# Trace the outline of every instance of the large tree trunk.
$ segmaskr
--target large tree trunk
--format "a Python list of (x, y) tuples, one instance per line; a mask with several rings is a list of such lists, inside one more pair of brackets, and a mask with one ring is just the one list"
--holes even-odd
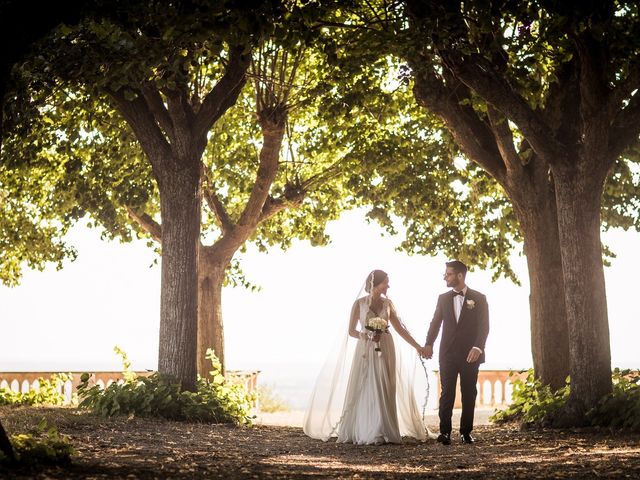
[(15, 461), (15, 456), (13, 448), (11, 443), (1, 422), (0, 423), (0, 451), (5, 454), (6, 457), (11, 461)]
[(562, 263), (565, 282), (565, 298), (570, 345), (571, 394), (564, 417), (568, 424), (578, 424), (584, 421), (584, 414), (611, 390), (611, 360), (607, 308), (600, 231), (600, 205), (604, 180), (595, 172), (580, 172), (578, 167), (574, 167), (558, 173), (554, 168)]
[(536, 202), (523, 209), (516, 208), (524, 238), (524, 249), (527, 260), (530, 284), (530, 292), (531, 342), (535, 376), (543, 383), (556, 390), (564, 386), (569, 372), (569, 353), (568, 330), (565, 305), (564, 286), (558, 228), (557, 212), (553, 190), (549, 187), (544, 193), (538, 193)]
[(200, 187), (200, 166), (198, 161), (184, 162), (174, 160), (168, 162), (158, 177), (161, 204), (162, 228), (161, 308), (158, 370), (162, 373), (173, 375), (178, 379), (184, 389), (194, 390), (196, 383), (197, 310), (198, 292), (197, 262), (200, 228), (201, 204)]
[(230, 262), (226, 259), (215, 258), (213, 247), (201, 246), (199, 261), (198, 284), (198, 329), (197, 368), (198, 374), (203, 377), (207, 376), (211, 370), (211, 364), (205, 357), (208, 348), (212, 348), (222, 365), (222, 374), (224, 375), (226, 371), (225, 365), (224, 334), (221, 297), (223, 284), (225, 279), (225, 271)]

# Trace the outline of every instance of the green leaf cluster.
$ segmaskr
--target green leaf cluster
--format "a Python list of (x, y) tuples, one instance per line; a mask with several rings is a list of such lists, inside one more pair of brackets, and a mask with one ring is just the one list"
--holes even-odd
[(612, 428), (617, 429), (623, 429), (636, 432), (640, 432), (640, 373), (637, 371), (632, 371), (628, 369), (623, 370), (616, 368), (613, 372), (612, 378), (613, 382), (613, 391), (601, 400), (596, 407), (587, 413), (587, 417), (592, 425)]
[(72, 379), (72, 374), (59, 373), (51, 376), (49, 379), (38, 378), (39, 387), (38, 391), (31, 389), (25, 393), (12, 391), (11, 389), (5, 388), (0, 389), (0, 405), (27, 405), (31, 406), (36, 405), (59, 406), (65, 404), (65, 398), (63, 394), (58, 391), (59, 386), (65, 382)]
[(534, 370), (527, 370), (527, 377), (523, 380), (517, 379), (513, 381), (513, 387), (512, 402), (507, 409), (497, 411), (489, 418), (493, 422), (498, 423), (512, 421), (518, 421), (527, 426), (546, 426), (550, 425), (555, 415), (566, 402), (569, 395), (569, 379), (564, 387), (556, 391), (552, 391), (548, 385), (544, 385), (534, 376)]
[[(18, 464), (53, 464), (62, 465), (69, 464), (71, 460), (71, 456), (76, 453), (68, 437), (61, 435), (55, 426), (49, 426), (45, 418), (38, 425), (36, 434), (14, 434), (10, 438)], [(10, 460), (0, 451), (0, 463), (5, 463)]]
[(82, 376), (78, 391), (80, 402), (79, 407), (88, 409), (97, 414), (106, 417), (117, 415), (136, 415), (150, 417), (158, 417), (175, 420), (221, 423), (230, 423), (238, 425), (250, 425), (253, 418), (250, 413), (253, 399), (243, 386), (228, 382), (221, 374), (221, 365), (210, 348), (207, 352), (207, 357), (212, 363), (211, 378), (198, 378), (196, 392), (184, 391), (173, 377), (156, 372), (148, 377), (136, 376), (127, 371), (123, 382), (115, 382), (103, 389), (99, 385), (89, 386), (90, 375), (86, 372)]
[[(498, 410), (489, 418), (493, 422), (500, 423), (512, 421), (518, 421), (524, 426), (548, 426), (552, 425), (557, 415), (568, 400), (570, 379), (568, 377), (565, 387), (553, 392), (548, 385), (542, 385), (530, 369), (525, 380), (513, 380), (514, 389), (511, 404), (505, 410)], [(626, 430), (640, 433), (640, 372), (627, 369), (623, 370), (617, 368), (612, 371), (613, 391), (601, 399), (596, 406), (586, 413), (586, 418), (591, 426)]]

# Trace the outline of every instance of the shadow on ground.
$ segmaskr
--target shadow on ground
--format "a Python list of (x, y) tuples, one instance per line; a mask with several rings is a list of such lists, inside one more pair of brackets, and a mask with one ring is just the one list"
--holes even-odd
[(70, 437), (77, 452), (70, 466), (26, 468), (11, 471), (0, 466), (0, 478), (94, 478), (163, 479), (224, 478), (228, 480), (251, 478), (393, 478), (491, 479), (536, 478), (640, 478), (640, 435), (593, 430), (565, 430), (521, 431), (515, 426), (479, 426), (475, 432), (478, 442), (470, 446), (454, 442), (449, 448), (436, 443), (371, 446), (353, 446), (313, 440), (305, 436), (299, 427), (265, 426), (246, 428), (134, 418), (104, 419), (68, 408), (18, 408), (0, 407), (0, 417), (10, 433), (32, 431), (43, 416)]

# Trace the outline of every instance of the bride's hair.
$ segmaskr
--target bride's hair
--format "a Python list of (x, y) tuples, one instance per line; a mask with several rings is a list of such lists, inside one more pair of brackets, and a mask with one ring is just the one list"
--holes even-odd
[(386, 272), (376, 269), (371, 272), (367, 277), (365, 284), (365, 292), (370, 293), (372, 289), (386, 280), (388, 276)]

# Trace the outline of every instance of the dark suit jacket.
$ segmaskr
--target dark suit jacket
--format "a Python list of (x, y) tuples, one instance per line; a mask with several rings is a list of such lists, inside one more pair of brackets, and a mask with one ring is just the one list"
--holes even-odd
[(453, 290), (439, 296), (435, 312), (428, 331), (426, 344), (433, 346), (442, 325), (442, 336), (440, 344), (439, 357), (440, 361), (447, 358), (453, 359), (460, 358), (466, 358), (471, 348), (475, 346), (481, 349), (482, 353), (479, 359), (479, 363), (485, 363), (485, 345), (489, 330), (489, 323), (488, 306), (485, 295), (467, 287), (467, 291), (458, 323), (456, 322), (453, 304)]

